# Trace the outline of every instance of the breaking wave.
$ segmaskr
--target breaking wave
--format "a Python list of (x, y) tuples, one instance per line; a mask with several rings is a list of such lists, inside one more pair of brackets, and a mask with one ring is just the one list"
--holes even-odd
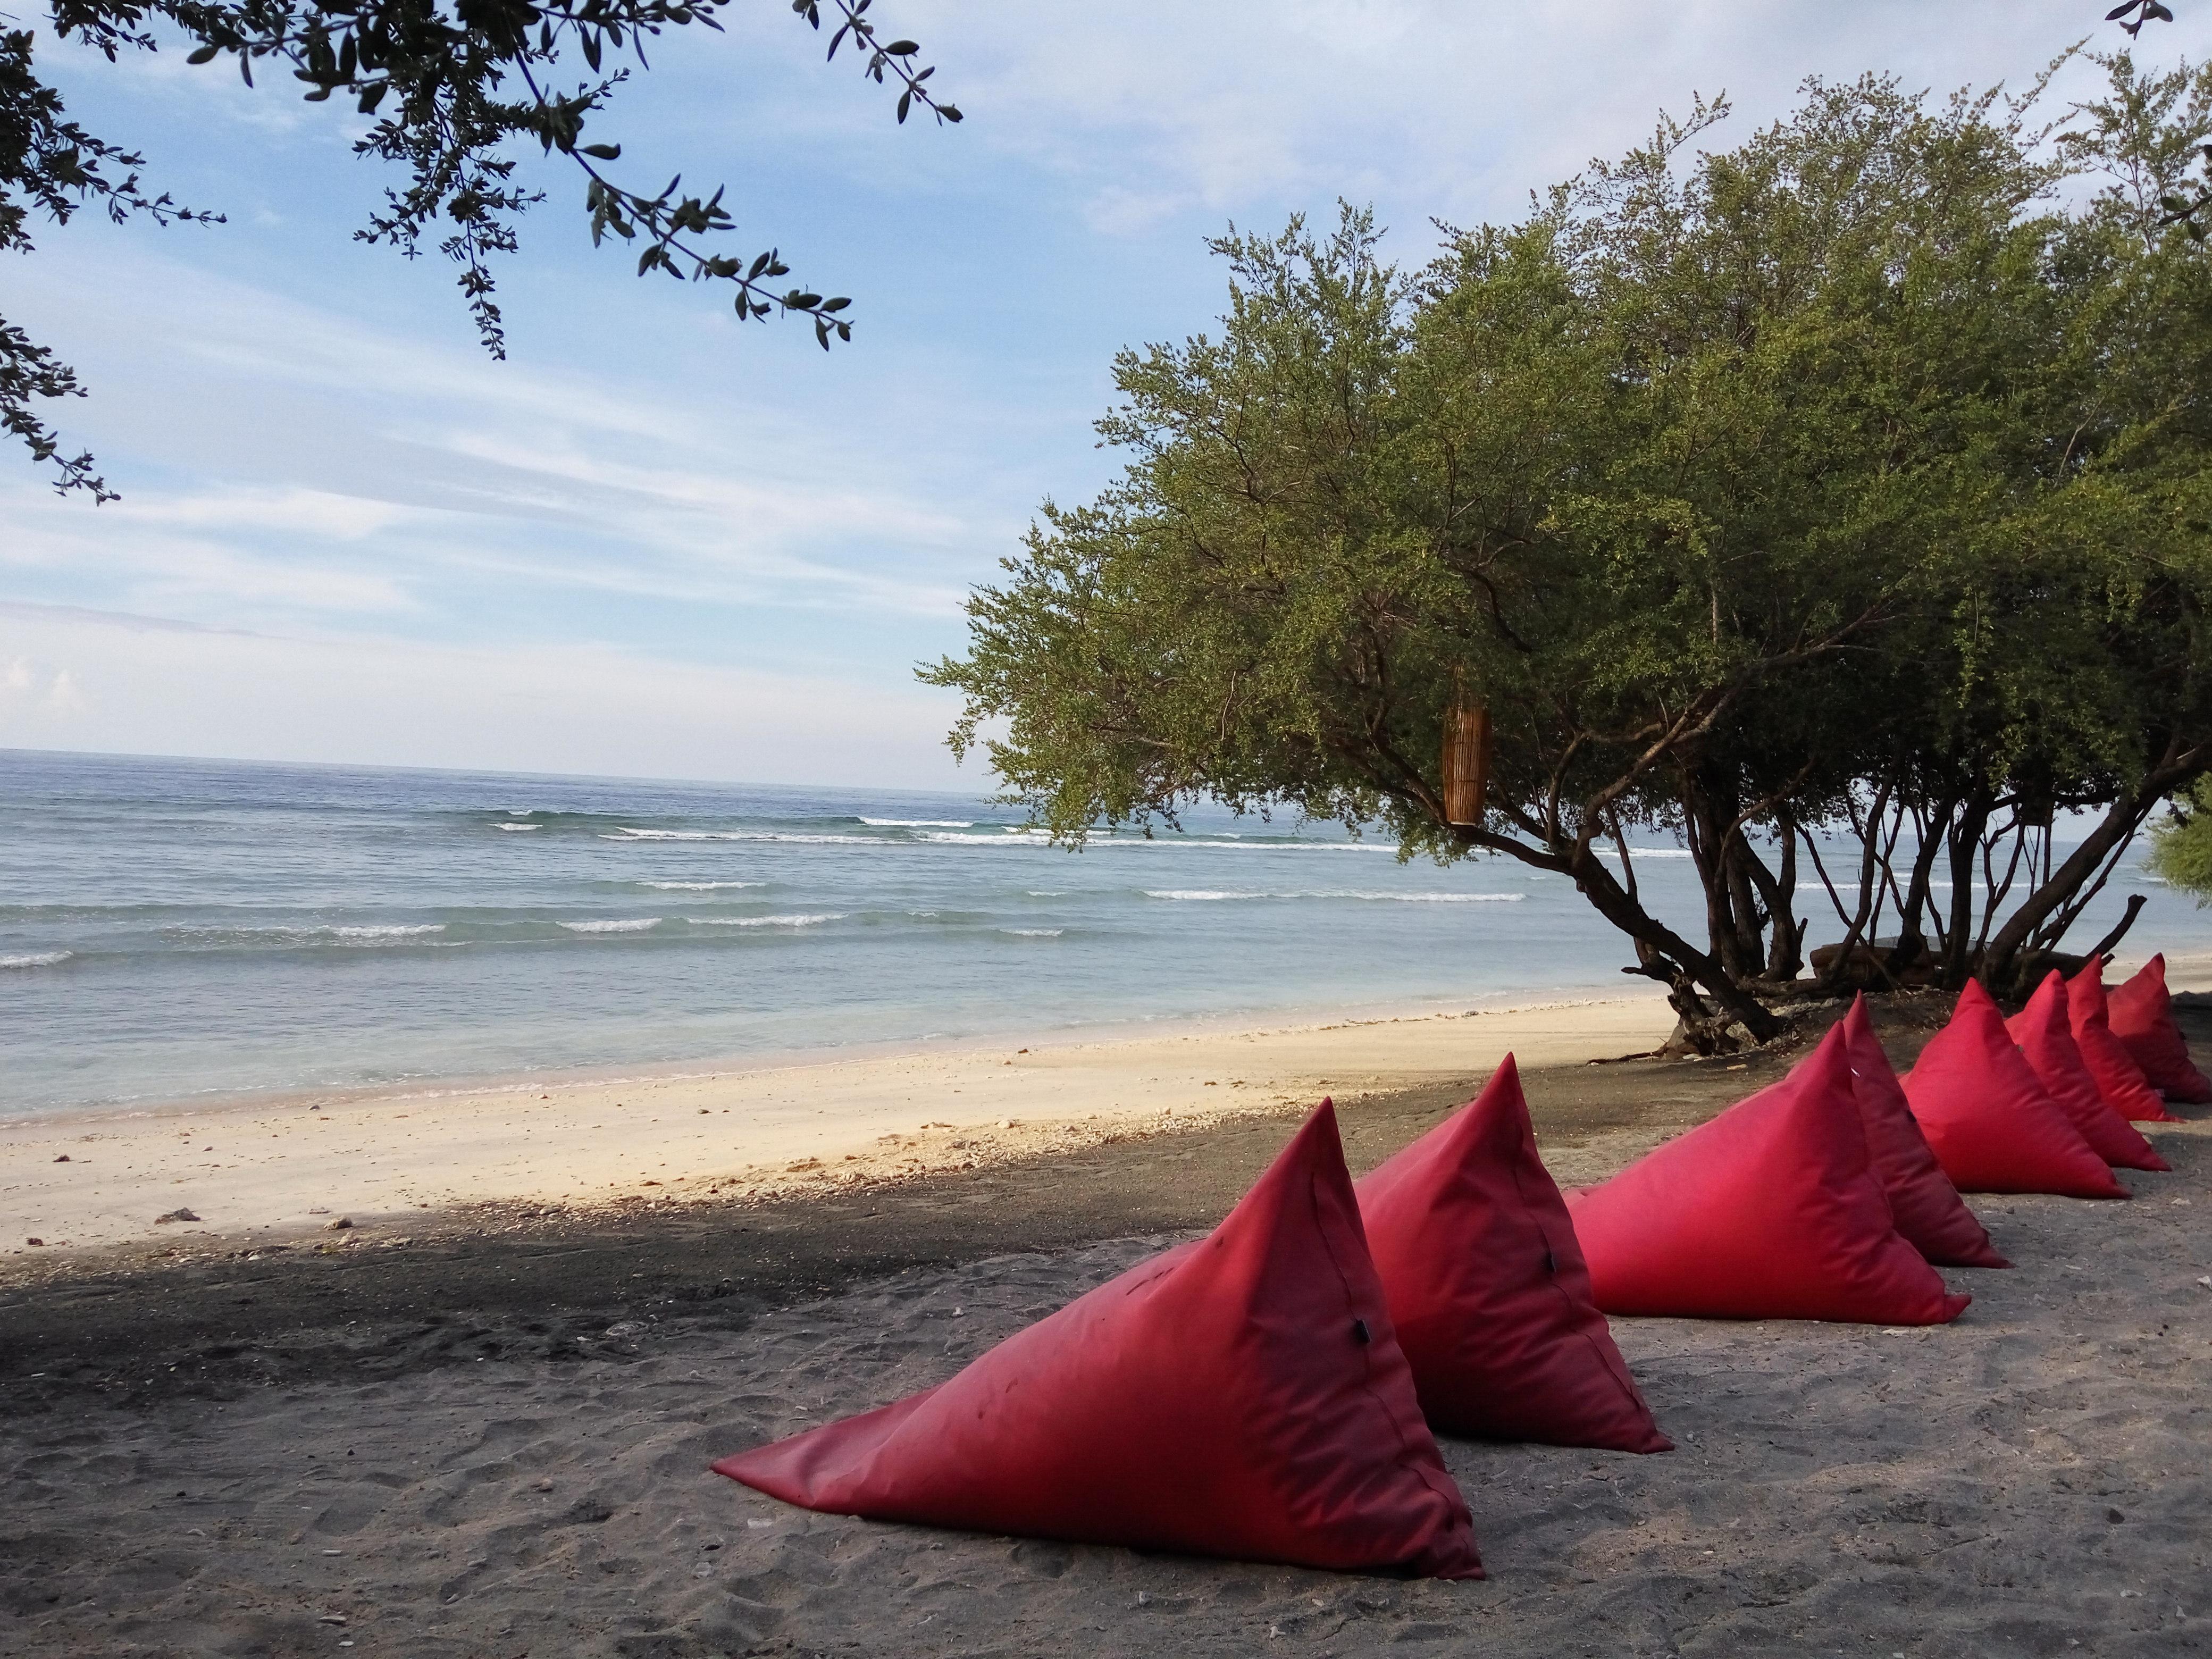
[(745, 918), (707, 918), (686, 917), (685, 921), (692, 926), (708, 927), (800, 928), (817, 926), (844, 918), (847, 913), (813, 913)]
[(1521, 902), (1527, 896), (1521, 893), (1406, 893), (1367, 890), (1322, 890), (1282, 891), (1171, 889), (1142, 890), (1145, 897), (1170, 901), (1206, 902), (1315, 899), (1406, 902)]

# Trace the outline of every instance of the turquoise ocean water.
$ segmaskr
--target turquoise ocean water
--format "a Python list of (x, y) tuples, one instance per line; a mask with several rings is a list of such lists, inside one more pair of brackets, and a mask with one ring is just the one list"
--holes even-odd
[[(1104, 837), (1078, 854), (1048, 846), (1011, 811), (958, 795), (125, 758), (0, 750), (0, 1112), (99, 1106), (241, 1091), (391, 1085), (822, 1054), (846, 1048), (1146, 1029), (1163, 1020), (1471, 1004), (1620, 986), (1627, 949), (1565, 882), (1502, 860), (1401, 864), (1385, 840), (1348, 841), (1336, 828), (1194, 813), (1182, 836)], [(2153, 895), (2130, 947), (2212, 951), (2212, 921), (2133, 869), (2123, 870), (2075, 939), (2086, 944), (2132, 890)], [(1638, 860), (1646, 896), (1692, 937), (1701, 906), (1684, 855), (1660, 848)]]

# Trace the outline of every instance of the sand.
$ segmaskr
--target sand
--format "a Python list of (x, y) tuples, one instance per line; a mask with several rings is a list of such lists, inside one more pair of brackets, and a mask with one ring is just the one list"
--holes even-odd
[[(2150, 1130), (2174, 1172), (2123, 1176), (2139, 1195), (2124, 1205), (2027, 1197), (1973, 1200), (2015, 1269), (1946, 1275), (1977, 1297), (1959, 1323), (1933, 1329), (1617, 1319), (1614, 1334), (1677, 1451), (1653, 1457), (1446, 1441), (1492, 1576), (1480, 1583), (1413, 1582), (939, 1532), (795, 1511), (708, 1474), (712, 1458), (937, 1382), (990, 1344), (1222, 1211), (1292, 1127), (1280, 1112), (1030, 1154), (875, 1187), (554, 1215), (402, 1246), (248, 1247), (159, 1268), (118, 1250), (100, 1271), (16, 1276), (0, 1297), (0, 1656), (366, 1653), (416, 1655), (1032, 1654), (2180, 1655), (2212, 1650), (2212, 1118)], [(1535, 1067), (1527, 1079), (1544, 1154), (1563, 1182), (1597, 1179), (1779, 1072), (1786, 1054), (1743, 1063)], [(1345, 1113), (1348, 1155), (1364, 1168), (1446, 1112), (1489, 1056), (1458, 1074), (1368, 1096)], [(1906, 1060), (1942, 1012), (1936, 999), (1904, 999), (1880, 1016), (1894, 1056)]]
[(909, 1274), (734, 1329), (650, 1326), (608, 1337), (603, 1352), (552, 1369), (488, 1362), (390, 1383), (329, 1386), (16, 1425), (0, 1461), (10, 1507), (0, 1567), (0, 1653), (236, 1654), (535, 1655), (1231, 1653), (2136, 1655), (2199, 1653), (2212, 1644), (2212, 1477), (2204, 1457), (2212, 1373), (2203, 1221), (2212, 1149), (2196, 1128), (2160, 1136), (2179, 1172), (2127, 1207), (2024, 1199), (1980, 1207), (2019, 1267), (1966, 1276), (1978, 1299), (1965, 1321), (1939, 1330), (1618, 1320), (1616, 1335), (1677, 1451), (1652, 1457), (1447, 1441), (1445, 1458), (1473, 1507), (1491, 1578), (1480, 1583), (1412, 1583), (885, 1526), (791, 1510), (704, 1472), (711, 1457), (934, 1382), (985, 1346), (1136, 1258), (1152, 1240), (993, 1258), (953, 1272)]
[(336, 1092), (0, 1121), (0, 1283), (9, 1259), (90, 1251), (155, 1240), (190, 1251), (227, 1242), (293, 1240), (339, 1219), (381, 1224), (465, 1204), (610, 1204), (626, 1198), (753, 1197), (896, 1178), (1091, 1144), (1133, 1127), (1299, 1106), (1332, 1091), (1348, 1099), (1466, 1074), (1510, 1048), (1530, 1066), (1653, 1048), (1666, 1038), (1673, 1017), (1656, 987), (1638, 994), (1510, 1010), (1232, 1030), (1189, 1030), (1138, 1040), (1018, 1045), (708, 1073), (388, 1093)]

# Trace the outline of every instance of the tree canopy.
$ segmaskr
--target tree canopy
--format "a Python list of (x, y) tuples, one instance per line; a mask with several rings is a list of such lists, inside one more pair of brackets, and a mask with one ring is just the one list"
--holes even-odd
[[(1868, 856), (1830, 883), (1847, 946), (1873, 938), (1885, 901), (1902, 917), (1893, 965), (1935, 931), (1944, 974), (2004, 978), (2055, 941), (2154, 805), (2212, 764), (2212, 701), (2197, 635), (2211, 574), (2202, 354), (2212, 342), (2212, 263), (2185, 228), (2165, 223), (2159, 185), (2205, 136), (2203, 72), (2149, 76), (2111, 56), (2112, 102), (2072, 112), (2058, 143), (2028, 125), (2033, 99), (1914, 96), (1888, 77), (1806, 84), (1797, 111), (1729, 149), (1698, 149), (1728, 112), (1703, 103), (1632, 152), (1551, 191), (1522, 222), (1456, 233), (1421, 272), (1385, 264), (1368, 214), (1346, 208), (1334, 230), (1221, 238), (1231, 295), (1219, 331), (1117, 358), (1121, 404), (1099, 429), (1130, 457), (1119, 483), (1087, 507), (1048, 506), (1004, 581), (974, 595), (969, 651), (923, 674), (966, 697), (955, 746), (981, 742), (1014, 798), (1070, 842), (1097, 823), (1144, 823), (1199, 797), (1386, 829), (1407, 855), (1502, 854), (1570, 878), (1716, 1041), (1765, 1037), (1776, 1020), (1759, 1000), (1803, 967), (1799, 853), (1820, 860), (1817, 827), (1856, 833)], [(1679, 933), (1638, 902), (1632, 832), (1674, 832), (1695, 856), (1707, 902), (1701, 938)], [(1480, 823), (1448, 821), (1439, 766), (1446, 719), (1468, 702), (1486, 709), (1496, 747)], [(2008, 913), (1976, 909), (1974, 874), (2040, 858), (2045, 872)], [(2103, 814), (2063, 867), (2049, 856), (2056, 807)], [(1947, 854), (1952, 900), (1930, 902)]]
[[(621, 145), (585, 132), (636, 69), (647, 68), (647, 42), (692, 26), (716, 31), (726, 0), (51, 0), (53, 33), (116, 59), (124, 53), (184, 45), (191, 65), (233, 66), (246, 82), (278, 75), (313, 103), (342, 95), (373, 123), (355, 153), (398, 166), (405, 176), (356, 237), (414, 258), (428, 245), (459, 268), (457, 281), (486, 349), (505, 356), (492, 258), (519, 248), (518, 220), (543, 197), (514, 181), (520, 151), (529, 145), (564, 156), (578, 169), (595, 245), (611, 238), (635, 255), (637, 274), (727, 283), (739, 317), (796, 316), (811, 325), (821, 346), (851, 339), (850, 299), (786, 283), (793, 270), (766, 237), (730, 252), (735, 222), (720, 190), (685, 190), (681, 175), (653, 191), (620, 180)], [(144, 157), (83, 130), (33, 68), (31, 30), (0, 28), (0, 252), (31, 252), (33, 216), (64, 225), (80, 208), (98, 207), (116, 221), (220, 222), (221, 215), (148, 192)], [(52, 351), (0, 316), (0, 426), (51, 471), (57, 490), (112, 497), (89, 453), (65, 454), (39, 402), (84, 394), (75, 373)], [(845, 51), (866, 78), (898, 89), (894, 113), (902, 125), (919, 108), (943, 124), (962, 120), (958, 107), (937, 97), (915, 40), (880, 37), (866, 0), (793, 0), (792, 12), (818, 32), (830, 11), (829, 58)]]

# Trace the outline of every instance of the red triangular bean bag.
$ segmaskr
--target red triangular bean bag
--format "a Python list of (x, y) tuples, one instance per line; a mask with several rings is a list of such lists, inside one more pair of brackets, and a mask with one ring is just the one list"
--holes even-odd
[(1997, 1269), (2009, 1266), (1946, 1175), (1919, 1127), (1866, 1011), (1863, 995), (1859, 995), (1841, 1024), (1845, 1054), (1871, 1162), (1890, 1201), (1895, 1228), (1929, 1263)]
[(2051, 1099), (2013, 1041), (1994, 1002), (1977, 981), (1968, 981), (1949, 1022), (1924, 1048), (1915, 1067), (1901, 1080), (1909, 1104), (1945, 1172), (1961, 1191), (2048, 1194), (2085, 1198), (2130, 1197), (2059, 1105)]
[(1590, 1297), (1589, 1279), (1564, 1200), (1538, 1154), (1514, 1059), (1510, 1054), (1476, 1099), (1356, 1183), (1370, 1249), (1425, 1413), (1433, 1428), (1449, 1434), (1646, 1453), (1668, 1449)]
[(2124, 1118), (2133, 1121), (2181, 1121), (2167, 1111), (2142, 1069), (2111, 1029), (2106, 990), (2101, 981), (2102, 961), (2093, 960), (2068, 982), (2069, 1022), (2077, 1047), (2102, 1098)]
[(1932, 1324), (1953, 1320), (1972, 1298), (1947, 1293), (1941, 1277), (1894, 1228), (1887, 1198), (1871, 1164), (1852, 1091), (1841, 1030), (1832, 1030), (1788, 1077), (1652, 1152), (1606, 1183), (1570, 1195), (1570, 1206), (1600, 1308), (1611, 1314), (1734, 1318), (1800, 1318), (1888, 1324)]
[(2131, 1124), (2103, 1101), (2074, 1041), (2068, 1012), (2069, 996), (2063, 975), (2052, 969), (2022, 1012), (2006, 1022), (2007, 1029), (2048, 1094), (2063, 1109), (2093, 1149), (2106, 1164), (2135, 1170), (2164, 1171), (2171, 1167)]
[(2133, 977), (2107, 994), (2109, 1027), (2143, 1071), (2150, 1085), (2161, 1091), (2168, 1101), (2212, 1104), (2212, 1082), (2191, 1060), (2187, 1042), (2172, 1018), (2170, 994), (2166, 981), (2163, 953), (2154, 956)]
[(1331, 1107), (1324, 1103), (1211, 1237), (1146, 1261), (991, 1349), (945, 1383), (887, 1407), (717, 1462), (715, 1470), (796, 1505), (879, 1519), (1346, 1570), (1395, 1570), (1441, 1577), (1482, 1577), (1470, 1516), (1425, 1425), (1367, 1250)]

